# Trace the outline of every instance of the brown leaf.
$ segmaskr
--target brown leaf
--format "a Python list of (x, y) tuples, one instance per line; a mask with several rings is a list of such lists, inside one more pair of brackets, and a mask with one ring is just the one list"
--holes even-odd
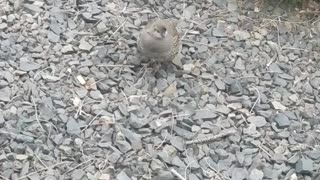
[(86, 82), (85, 87), (87, 90), (91, 90), (89, 89), (93, 90), (97, 90), (96, 82), (94, 78), (89, 78)]

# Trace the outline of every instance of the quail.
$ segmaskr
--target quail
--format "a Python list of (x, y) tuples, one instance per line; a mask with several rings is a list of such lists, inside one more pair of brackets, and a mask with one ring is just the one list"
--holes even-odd
[(137, 43), (137, 47), (139, 54), (152, 61), (159, 62), (169, 62), (173, 60), (179, 54), (181, 46), (180, 36), (177, 30), (176, 26), (177, 24), (171, 20), (167, 19), (158, 19), (149, 22), (141, 31)]

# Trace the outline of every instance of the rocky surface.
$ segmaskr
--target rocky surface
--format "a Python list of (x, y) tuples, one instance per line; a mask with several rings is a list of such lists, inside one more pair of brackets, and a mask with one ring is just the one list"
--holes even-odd
[[(50, 179), (151, 180), (202, 180), (219, 179), (234, 180), (291, 179), (319, 179), (320, 157), (320, 54), (320, 19), (289, 21), (285, 10), (278, 8), (273, 10), (274, 14), (253, 11), (254, 3), (248, 0), (240, 5), (234, 0), (181, 1), (158, 0), (146, 1), (140, 0), (102, 1), (62, 0), (33, 1), (10, 0), (1, 2), (0, 17), (0, 161), (0, 179)], [(172, 64), (164, 64), (156, 74), (136, 57), (136, 38), (140, 29), (151, 19), (156, 17), (177, 19), (183, 39), (182, 59)], [(266, 7), (266, 12), (273, 8)]]

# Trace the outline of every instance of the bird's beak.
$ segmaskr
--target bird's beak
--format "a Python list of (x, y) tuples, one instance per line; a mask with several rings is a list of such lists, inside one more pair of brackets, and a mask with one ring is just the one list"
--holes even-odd
[(149, 34), (152, 32), (150, 29), (146, 29), (145, 32)]

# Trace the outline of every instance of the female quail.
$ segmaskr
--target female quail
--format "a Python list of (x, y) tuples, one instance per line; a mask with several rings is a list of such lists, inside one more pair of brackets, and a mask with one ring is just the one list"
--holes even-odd
[(179, 34), (176, 28), (176, 24), (170, 20), (166, 19), (160, 19), (149, 22), (141, 31), (138, 40), (137, 45), (139, 53), (147, 58), (154, 60), (158, 62), (166, 62), (171, 61), (177, 56), (180, 51), (181, 43)]

